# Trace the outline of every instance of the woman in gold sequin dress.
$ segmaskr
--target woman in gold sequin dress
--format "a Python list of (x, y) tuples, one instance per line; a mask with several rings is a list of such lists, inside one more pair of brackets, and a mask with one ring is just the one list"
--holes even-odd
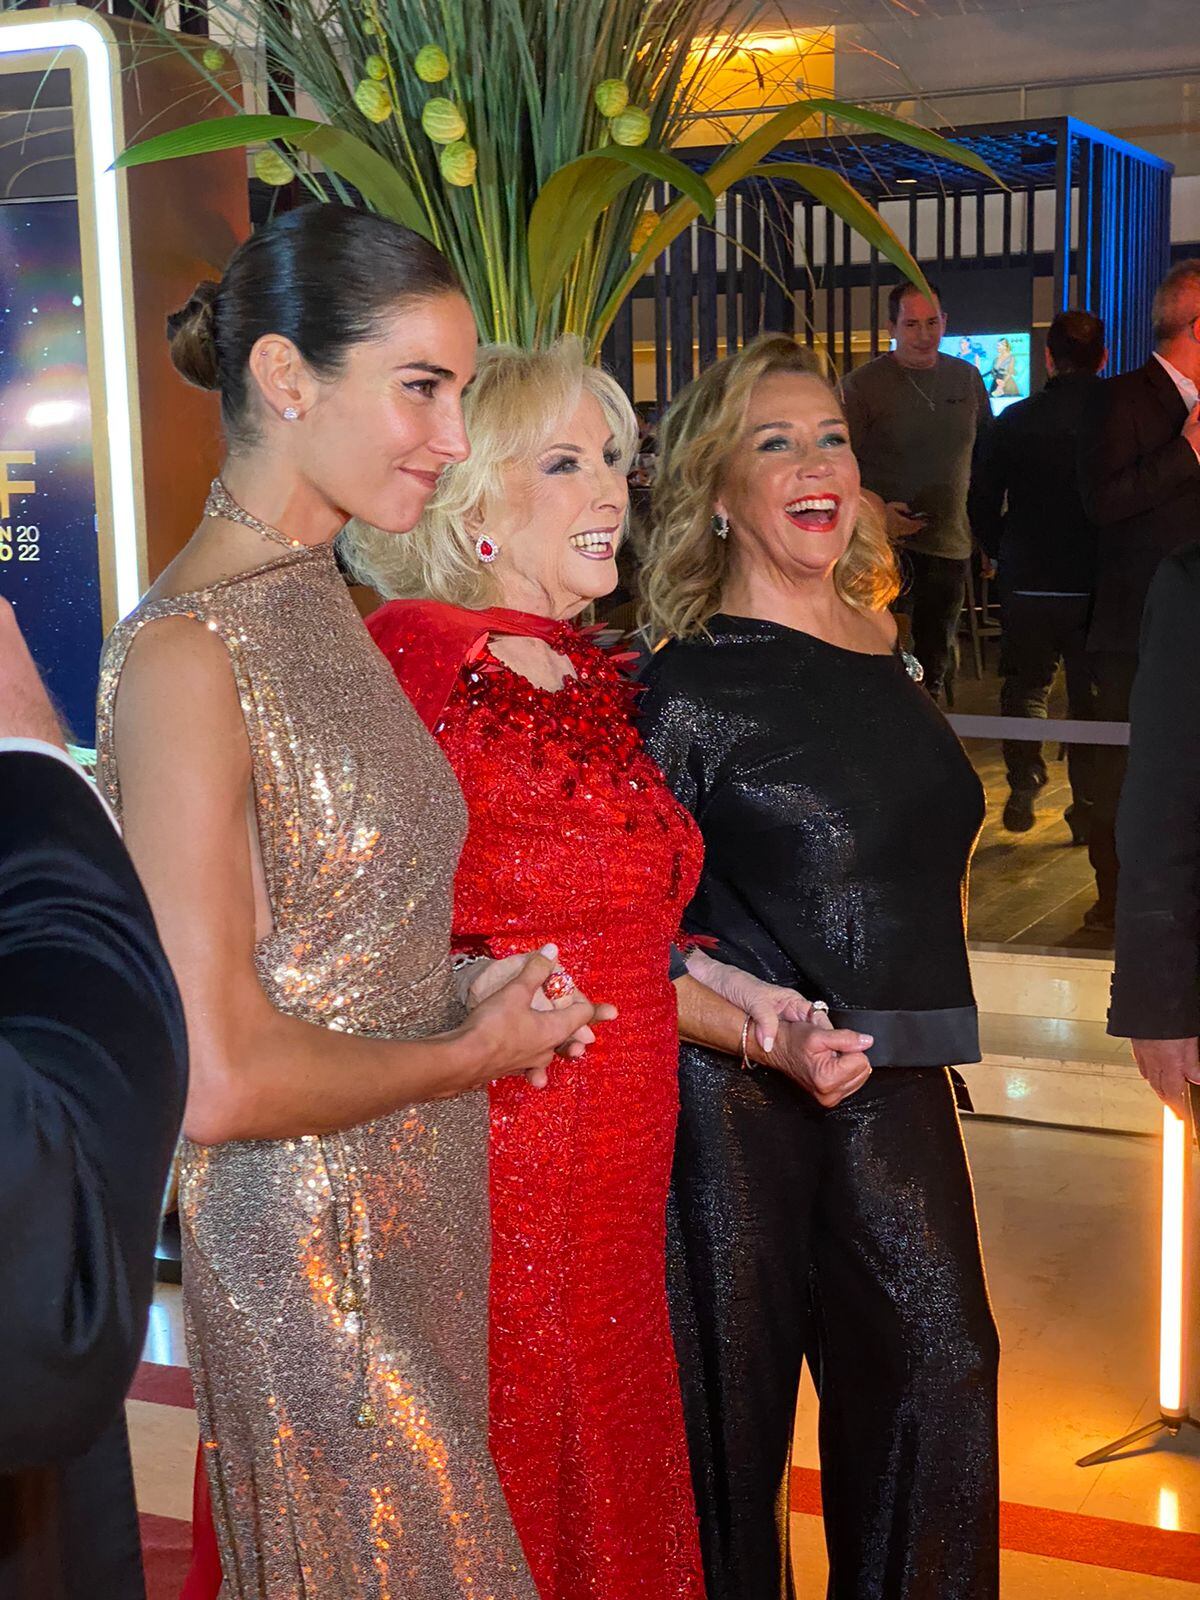
[(362, 626), (334, 562), (332, 540), (350, 514), (399, 532), (413, 526), (445, 465), (467, 454), (459, 401), (476, 359), (473, 319), (443, 258), (407, 230), (341, 207), (314, 207), (283, 216), (239, 249), (219, 285), (204, 285), (173, 324), (172, 357), (187, 378), (220, 391), (231, 453), (194, 538), (105, 645), (98, 740), (101, 781), (122, 818), (185, 999), (192, 1062), (180, 1188), (189, 1348), (227, 1596), (239, 1600), (536, 1600), (487, 1451), (487, 1103), (482, 1084), (523, 1070), (540, 1082), (556, 1047), (578, 1054), (598, 1013), (581, 1000), (550, 1012), (530, 1008), (553, 963), (541, 955), (466, 1017), (449, 957), (450, 892), (466, 819), (453, 775)]

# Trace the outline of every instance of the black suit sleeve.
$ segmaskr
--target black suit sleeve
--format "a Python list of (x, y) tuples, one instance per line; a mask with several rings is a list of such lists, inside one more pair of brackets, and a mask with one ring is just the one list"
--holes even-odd
[(1009, 476), (1007, 441), (1009, 429), (1002, 414), (993, 425), (980, 433), (977, 442), (968, 501), (968, 517), (973, 533), (989, 557), (994, 561), (999, 557)]
[(1142, 374), (1131, 374), (1138, 382), (1115, 379), (1101, 386), (1082, 439), (1081, 487), (1088, 516), (1098, 527), (1110, 526), (1152, 511), (1192, 480), (1200, 480), (1200, 462), (1189, 443), (1179, 434), (1153, 449), (1144, 449), (1138, 420), (1140, 407), (1159, 404)]
[(186, 1078), (186, 1042), (179, 999), (138, 880), (115, 830), (82, 779), (50, 756), (4, 752), (0, 757), (4, 825), (0, 856), (0, 1474), (53, 1463), (87, 1450), (118, 1414), (140, 1353), (153, 1278), (153, 1254), (163, 1188), (181, 1117)]
[(1153, 580), (1144, 615), (1139, 668), (1132, 695), (1130, 756), (1120, 804), (1117, 837), (1120, 866), (1116, 929), (1116, 960), (1108, 1031), (1122, 1038), (1184, 1038), (1200, 1035), (1200, 546), (1193, 546), (1163, 560)]

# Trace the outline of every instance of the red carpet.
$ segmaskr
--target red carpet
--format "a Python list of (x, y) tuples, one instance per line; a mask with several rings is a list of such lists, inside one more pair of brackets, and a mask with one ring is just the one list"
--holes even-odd
[(194, 1395), (188, 1368), (142, 1362), (138, 1367), (128, 1398), (135, 1400), (187, 1409), (194, 1409)]
[[(1074, 1563), (1200, 1584), (1200, 1533), (1168, 1531), (1149, 1526), (1007, 1502), (1001, 1502), (1001, 1544), (1003, 1549)], [(820, 1515), (821, 1508), (819, 1474), (813, 1469), (793, 1467), (790, 1482), (790, 1504), (792, 1511)]]
[(178, 1600), (189, 1563), (191, 1538), (189, 1522), (142, 1513), (140, 1520), (147, 1585), (147, 1600)]

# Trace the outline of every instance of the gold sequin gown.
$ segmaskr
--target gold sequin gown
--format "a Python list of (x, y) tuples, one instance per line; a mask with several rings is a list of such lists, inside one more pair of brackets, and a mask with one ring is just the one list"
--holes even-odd
[[(404, 1109), (341, 1135), (184, 1147), (179, 1188), (189, 1349), (225, 1581), (221, 1600), (536, 1600), (487, 1450), (487, 1098), (477, 1094)], [(251, 747), (260, 849), (275, 927), (255, 950), (259, 981), (278, 1010), (331, 1030), (397, 1038), (431, 1035), (458, 1020), (448, 956), (453, 875), (465, 829), (465, 807), (450, 769), (365, 630), (327, 547), (316, 547), (181, 597), (144, 604), (111, 633), (102, 660), (97, 741), (102, 788), (120, 809), (111, 720), (121, 669), (138, 630), (157, 618), (186, 615), (215, 632), (227, 645)]]

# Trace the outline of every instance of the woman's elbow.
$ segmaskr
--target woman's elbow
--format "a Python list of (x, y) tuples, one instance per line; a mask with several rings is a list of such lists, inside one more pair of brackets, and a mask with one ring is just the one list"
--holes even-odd
[(183, 1136), (195, 1144), (216, 1145), (252, 1137), (253, 1114), (251, 1086), (247, 1081), (244, 1060), (239, 1070), (226, 1050), (193, 1049), (187, 1099), (183, 1121)]

